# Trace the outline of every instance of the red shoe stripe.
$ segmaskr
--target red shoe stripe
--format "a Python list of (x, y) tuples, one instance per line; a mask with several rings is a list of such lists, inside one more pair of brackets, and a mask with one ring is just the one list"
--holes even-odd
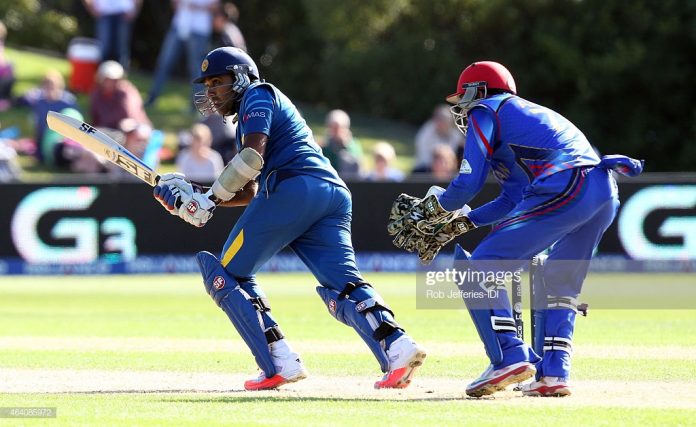
[(557, 390), (564, 389), (568, 388), (564, 385), (559, 385), (555, 386), (542, 386), (538, 388), (533, 390), (534, 391), (544, 394), (548, 394), (557, 392)]
[(513, 370), (506, 374), (487, 382), (487, 384), (497, 384), (502, 381), (513, 375), (516, 375), (521, 373), (528, 369), (528, 366), (520, 366), (520, 367)]
[(257, 379), (246, 381), (244, 385), (245, 389), (250, 391), (257, 390), (263, 390), (275, 388), (285, 383), (285, 378), (277, 374), (270, 378), (265, 378), (260, 381)]

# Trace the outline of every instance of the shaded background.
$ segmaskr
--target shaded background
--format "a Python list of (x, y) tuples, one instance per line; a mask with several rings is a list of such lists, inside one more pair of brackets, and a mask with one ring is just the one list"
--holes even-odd
[[(696, 1), (659, 0), (527, 0), (521, 3), (501, 0), (376, 0), (366, 1), (295, 0), (238, 1), (241, 28), (246, 37), (251, 56), (257, 61), (264, 77), (273, 82), (298, 101), (318, 105), (327, 105), (382, 118), (418, 123), (430, 114), (432, 107), (453, 91), (460, 70), (474, 60), (489, 59), (504, 63), (513, 72), (521, 96), (556, 109), (576, 123), (603, 152), (622, 152), (648, 160), (646, 171), (690, 171), (696, 163), (696, 110), (695, 103)], [(12, 32), (11, 44), (64, 52), (72, 36), (93, 34), (92, 20), (79, 0), (0, 0), (0, 17)], [(151, 71), (171, 17), (170, 2), (146, 0), (134, 28), (132, 52), (134, 69)]]

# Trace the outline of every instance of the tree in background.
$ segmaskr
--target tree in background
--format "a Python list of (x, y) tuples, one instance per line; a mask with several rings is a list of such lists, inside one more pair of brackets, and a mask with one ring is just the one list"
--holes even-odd
[[(271, 0), (237, 2), (241, 17), (239, 25), (247, 40), (249, 51), (265, 77), (281, 86), (292, 98), (311, 103), (420, 124), (445, 94), (452, 93), (459, 71), (474, 60), (489, 59), (503, 63), (514, 73), (520, 95), (560, 111), (579, 126), (602, 152), (625, 152), (648, 159), (647, 171), (691, 170), (696, 162), (696, 107), (693, 83), (696, 79), (694, 55), (696, 44), (696, 2), (675, 0), (526, 0), (520, 3), (506, 0), (343, 0)], [(91, 34), (92, 25), (78, 29), (74, 15), (86, 16), (78, 0), (17, 0), (0, 2), (0, 16), (12, 34), (9, 43), (64, 51), (71, 36)], [(146, 1), (135, 25), (132, 50), (134, 66), (151, 71), (171, 13), (168, 2)]]

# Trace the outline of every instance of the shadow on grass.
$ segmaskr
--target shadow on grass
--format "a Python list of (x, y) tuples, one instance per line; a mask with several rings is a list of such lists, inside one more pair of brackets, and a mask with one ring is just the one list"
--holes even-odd
[[(178, 389), (154, 390), (117, 390), (95, 391), (73, 391), (36, 393), (40, 394), (61, 395), (161, 395), (160, 402), (171, 403), (199, 403), (203, 404), (218, 403), (222, 404), (272, 402), (330, 402), (341, 401), (364, 402), (415, 402), (462, 401), (469, 400), (482, 401), (495, 400), (494, 396), (487, 396), (483, 398), (473, 398), (466, 396), (463, 392), (459, 395), (448, 394), (444, 395), (434, 393), (430, 396), (422, 396), (395, 395), (386, 390), (385, 396), (371, 396), (365, 397), (353, 396), (319, 396), (299, 395), (310, 391), (302, 391), (302, 392), (286, 390), (265, 391), (258, 395), (253, 395), (257, 393), (239, 389), (225, 390), (208, 390)], [(277, 396), (268, 395), (268, 393), (277, 393)], [(188, 395), (185, 397), (179, 397), (175, 395)], [(197, 397), (191, 395), (201, 395)]]

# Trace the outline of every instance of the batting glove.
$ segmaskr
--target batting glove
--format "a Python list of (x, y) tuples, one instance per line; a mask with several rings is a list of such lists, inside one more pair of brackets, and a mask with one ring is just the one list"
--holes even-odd
[(205, 193), (195, 192), (192, 195), (182, 198), (182, 204), (178, 210), (178, 216), (188, 223), (198, 227), (202, 227), (212, 218), (216, 205), (209, 196), (213, 193), (207, 192)]
[(181, 200), (184, 196), (189, 197), (194, 193), (193, 185), (185, 179), (185, 175), (180, 173), (169, 173), (161, 176), (157, 186), (153, 189), (153, 195), (158, 202), (168, 211), (173, 215), (178, 215), (178, 209), (181, 205)]

